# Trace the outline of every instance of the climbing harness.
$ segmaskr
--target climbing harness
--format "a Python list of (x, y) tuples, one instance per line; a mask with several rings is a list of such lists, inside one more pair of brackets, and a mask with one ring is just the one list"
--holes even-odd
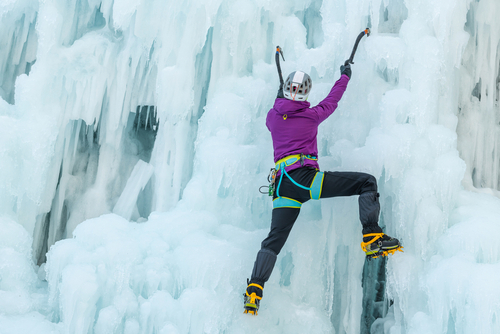
[(302, 203), (294, 199), (286, 197), (280, 196), (279, 191), (284, 174), (295, 186), (309, 191), (311, 199), (320, 199), (322, 187), (323, 186), (324, 174), (323, 172), (317, 172), (310, 186), (311, 187), (306, 187), (293, 180), (286, 170), (286, 167), (290, 166), (298, 162), (304, 167), (304, 160), (309, 160), (318, 161), (317, 157), (301, 154), (295, 154), (283, 158), (276, 162), (275, 170), (280, 172), (279, 182), (276, 188), (276, 197), (273, 201), (273, 208), (301, 208)]

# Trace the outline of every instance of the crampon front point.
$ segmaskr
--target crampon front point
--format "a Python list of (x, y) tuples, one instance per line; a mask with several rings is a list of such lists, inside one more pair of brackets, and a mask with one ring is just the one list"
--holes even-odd
[(244, 314), (251, 314), (256, 316), (257, 315), (258, 315), (257, 311), (258, 310), (249, 306), (245, 306)]

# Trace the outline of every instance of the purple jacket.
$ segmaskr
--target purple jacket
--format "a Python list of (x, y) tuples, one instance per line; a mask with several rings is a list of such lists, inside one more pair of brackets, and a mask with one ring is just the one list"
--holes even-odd
[[(306, 101), (294, 101), (283, 98), (277, 98), (273, 107), (267, 114), (266, 125), (271, 133), (273, 142), (275, 162), (289, 155), (298, 154), (311, 155), (317, 157), (318, 153), (317, 144), (317, 132), (319, 124), (331, 115), (335, 110), (347, 87), (349, 80), (349, 76), (343, 75), (335, 84), (326, 98), (320, 102), (317, 106), (310, 108), (310, 103)], [(304, 165), (313, 167), (319, 169), (317, 161), (310, 160), (306, 159)], [(300, 161), (286, 168), (287, 172), (301, 167)]]

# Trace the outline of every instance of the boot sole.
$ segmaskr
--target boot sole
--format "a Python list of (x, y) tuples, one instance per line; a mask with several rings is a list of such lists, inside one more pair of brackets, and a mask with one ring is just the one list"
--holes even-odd
[(403, 247), (399, 245), (396, 245), (395, 247), (375, 250), (371, 250), (367, 252), (366, 251), (366, 256), (374, 259), (379, 257), (380, 256), (384, 257), (389, 255), (389, 254), (393, 255), (396, 251), (404, 252), (403, 249)]

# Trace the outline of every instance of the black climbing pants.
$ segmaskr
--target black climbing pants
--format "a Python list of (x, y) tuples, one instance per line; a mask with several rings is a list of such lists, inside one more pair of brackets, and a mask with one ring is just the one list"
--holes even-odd
[[(381, 229), (378, 225), (380, 206), (378, 196), (376, 179), (370, 174), (354, 172), (324, 172), (324, 178), (320, 198), (359, 195), (359, 214), (364, 234), (371, 233), (382, 233)], [(270, 233), (262, 243), (255, 262), (252, 274), (251, 283), (263, 284), (269, 279), (278, 255), (284, 245), (293, 226), (300, 212), (300, 208), (293, 208), (286, 207), (273, 209)], [(304, 203), (311, 199), (310, 192), (295, 185), (286, 175), (282, 175), (281, 185), (279, 187), (279, 195)], [(316, 168), (304, 167), (292, 171), (288, 173), (293, 180), (303, 186), (309, 188), (317, 172)], [(279, 183), (279, 179), (275, 182)]]

